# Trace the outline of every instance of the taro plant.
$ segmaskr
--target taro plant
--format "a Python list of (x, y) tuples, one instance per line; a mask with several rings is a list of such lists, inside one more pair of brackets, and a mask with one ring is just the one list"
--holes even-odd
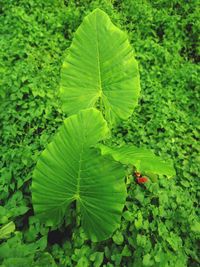
[(124, 179), (127, 167), (131, 165), (139, 172), (155, 174), (164, 174), (170, 177), (175, 174), (171, 161), (165, 162), (150, 151), (130, 145), (126, 145), (119, 147), (106, 147), (106, 139), (110, 138), (110, 128), (114, 127), (119, 121), (127, 119), (132, 113), (137, 103), (140, 90), (138, 66), (125, 33), (112, 24), (107, 14), (97, 8), (86, 17), (75, 34), (72, 44), (67, 53), (62, 69), (61, 77), (60, 94), (63, 110), (68, 116), (51, 143), (46, 148), (40, 156), (33, 174), (32, 193), (33, 204), (36, 215), (45, 223), (52, 226), (57, 226), (63, 221), (68, 212), (70, 204), (76, 200), (77, 213), (81, 216), (82, 226), (89, 238), (93, 241), (99, 241), (107, 239), (119, 225), (126, 198), (126, 185)]

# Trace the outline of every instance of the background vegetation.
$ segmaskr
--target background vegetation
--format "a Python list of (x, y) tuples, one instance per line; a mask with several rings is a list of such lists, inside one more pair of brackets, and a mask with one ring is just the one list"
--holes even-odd
[[(41, 266), (76, 266), (80, 267), (95, 266), (122, 266), (197, 267), (200, 263), (200, 258), (198, 254), (200, 230), (198, 215), (200, 158), (199, 153), (199, 142), (200, 119), (198, 60), (199, 48), (197, 42), (199, 27), (199, 19), (198, 0), (168, 0), (128, 0), (116, 1), (96, 0), (92, 1), (86, 0), (0, 0), (0, 73), (1, 77), (0, 86), (0, 174), (0, 226), (14, 220), (17, 229), (8, 239), (0, 240), (0, 266), (6, 267)], [(108, 13), (114, 23), (127, 32), (139, 63), (142, 89), (139, 105), (130, 119), (115, 129), (113, 143), (130, 143), (153, 149), (156, 154), (172, 158), (175, 164), (177, 175), (173, 180), (159, 179), (157, 183), (148, 183), (145, 187), (137, 185), (132, 178), (128, 190), (129, 194), (120, 227), (109, 240), (99, 243), (93, 243), (87, 240), (81, 228), (76, 226), (73, 206), (65, 224), (58, 230), (52, 230), (41, 225), (34, 216), (32, 208), (30, 190), (32, 171), (36, 163), (38, 156), (53, 136), (64, 117), (60, 108), (58, 93), (61, 66), (65, 49), (69, 47), (74, 33), (85, 15), (98, 6)]]

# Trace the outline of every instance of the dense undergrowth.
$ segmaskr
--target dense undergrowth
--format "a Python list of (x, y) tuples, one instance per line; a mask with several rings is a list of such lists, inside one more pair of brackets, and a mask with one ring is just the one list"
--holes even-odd
[[(20, 1), (2, 0), (0, 8), (0, 71), (1, 75), (0, 92), (0, 130), (1, 136), (0, 151), (0, 226), (14, 220), (16, 229), (9, 239), (0, 241), (0, 266), (61, 266), (133, 266), (137, 267), (148, 266), (170, 267), (199, 266), (200, 260), (198, 253), (200, 229), (200, 223), (198, 217), (200, 157), (199, 135), (200, 125), (199, 115), (200, 107), (198, 99), (199, 95), (198, 57), (199, 49), (197, 42), (199, 19), (197, 1), (166, 1), (162, 0), (152, 1), (127, 0), (119, 1), (101, 1), (25, 0)], [(114, 23), (127, 32), (140, 67), (142, 93), (139, 104), (131, 118), (113, 130), (114, 136), (112, 143), (130, 143), (153, 149), (157, 155), (164, 155), (173, 158), (177, 174), (175, 178), (170, 180), (160, 177), (156, 183), (149, 183), (145, 186), (136, 185), (133, 178), (128, 186), (128, 196), (120, 227), (109, 240), (97, 244), (87, 240), (82, 228), (77, 226), (73, 206), (66, 222), (59, 230), (48, 229), (41, 225), (34, 216), (32, 207), (30, 190), (32, 171), (41, 152), (53, 136), (64, 117), (61, 111), (58, 92), (61, 66), (65, 49), (69, 47), (74, 33), (84, 16), (96, 7), (100, 7), (108, 13)]]

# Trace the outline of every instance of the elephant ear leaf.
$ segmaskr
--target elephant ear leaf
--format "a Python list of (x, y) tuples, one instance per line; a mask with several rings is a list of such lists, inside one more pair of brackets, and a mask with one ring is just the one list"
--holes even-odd
[(83, 227), (89, 238), (93, 241), (100, 241), (109, 237), (118, 226), (125, 200), (126, 192), (124, 181), (124, 171), (123, 166), (107, 156), (102, 156), (97, 149), (92, 148), (97, 142), (105, 138), (109, 132), (107, 124), (102, 115), (97, 109), (87, 109), (81, 111), (76, 115), (72, 115), (66, 119), (51, 143), (47, 147), (40, 156), (33, 174), (32, 193), (33, 206), (36, 214), (42, 221), (55, 226), (61, 223), (68, 211), (69, 206), (71, 202), (76, 201), (81, 213)]
[(110, 123), (114, 123), (120, 119), (126, 119), (132, 114), (133, 110), (137, 103), (140, 90), (138, 66), (133, 54), (132, 48), (128, 41), (126, 34), (114, 25), (106, 13), (99, 9), (96, 9), (85, 17), (82, 23), (76, 32), (73, 41), (66, 57), (64, 61), (61, 73), (60, 92), (63, 111), (69, 115), (74, 114), (83, 109), (100, 105), (100, 109), (104, 112), (106, 120)]
[(97, 146), (101, 151), (102, 155), (112, 155), (113, 158), (117, 161), (122, 163), (123, 164), (130, 164), (136, 167), (137, 171), (141, 172), (142, 173), (148, 173), (161, 175), (165, 175), (169, 177), (171, 177), (175, 176), (175, 170), (173, 166), (173, 164), (171, 160), (166, 161), (161, 158), (160, 157), (155, 155), (152, 151), (134, 146), (128, 145), (124, 145), (120, 147), (115, 147), (111, 148), (101, 144), (97, 145)]

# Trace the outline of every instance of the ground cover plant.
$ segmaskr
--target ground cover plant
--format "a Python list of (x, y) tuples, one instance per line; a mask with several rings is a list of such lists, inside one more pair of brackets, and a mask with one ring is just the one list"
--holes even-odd
[[(199, 228), (198, 210), (199, 186), (198, 182), (199, 164), (199, 150), (198, 139), (199, 135), (198, 68), (197, 63), (199, 50), (197, 41), (198, 29), (198, 17), (197, 2), (173, 1), (119, 1), (114, 2), (104, 1), (42, 1), (1, 1), (1, 44), (0, 48), (2, 77), (1, 84), (1, 139), (0, 218), (0, 261), (2, 266), (155, 266), (199, 266), (198, 248)], [(134, 144), (145, 149), (153, 149), (157, 155), (167, 155), (175, 161), (176, 177), (169, 180), (158, 177), (157, 183), (149, 182), (139, 186), (131, 175), (126, 185), (128, 194), (120, 225), (110, 239), (99, 243), (90, 242), (76, 218), (75, 206), (70, 208), (65, 224), (54, 230), (44, 225), (34, 216), (30, 190), (33, 169), (41, 153), (54, 136), (64, 119), (58, 94), (61, 67), (64, 60), (63, 53), (71, 43), (73, 35), (83, 18), (97, 7), (107, 12), (115, 24), (127, 31), (131, 43), (135, 49), (135, 54), (139, 64), (141, 79), (141, 93), (140, 102), (133, 115), (113, 130), (110, 145)]]

